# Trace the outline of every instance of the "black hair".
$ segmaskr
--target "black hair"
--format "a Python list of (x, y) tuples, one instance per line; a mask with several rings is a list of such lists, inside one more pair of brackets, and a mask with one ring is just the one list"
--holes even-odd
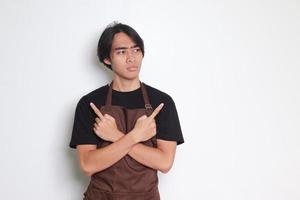
[(116, 33), (118, 33), (122, 32), (129, 36), (136, 44), (141, 50), (143, 57), (144, 55), (144, 43), (142, 39), (136, 31), (131, 27), (125, 24), (114, 22), (110, 24), (109, 24), (103, 32), (99, 39), (97, 51), (97, 55), (99, 59), (99, 61), (103, 63), (104, 65), (110, 69), (112, 69), (110, 65), (107, 64), (103, 61), (107, 58), (110, 58), (110, 53), (113, 39)]

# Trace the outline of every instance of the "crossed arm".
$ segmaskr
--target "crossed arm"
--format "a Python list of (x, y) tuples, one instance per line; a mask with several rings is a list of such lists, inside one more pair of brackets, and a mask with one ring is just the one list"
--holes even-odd
[(172, 166), (174, 160), (176, 149), (176, 142), (174, 141), (157, 140), (157, 148), (147, 146), (140, 143), (149, 139), (156, 134), (156, 126), (154, 118), (162, 108), (163, 104), (158, 106), (149, 117), (145, 116), (145, 115), (139, 118), (136, 123), (134, 129), (125, 135), (125, 134), (118, 130), (114, 118), (107, 114), (103, 115), (94, 104), (91, 103), (91, 106), (98, 117), (95, 119), (94, 132), (102, 139), (113, 143), (97, 150), (96, 145), (77, 145), (77, 149), (81, 168), (85, 173), (86, 175), (90, 176), (95, 173), (103, 170), (111, 166), (127, 154), (140, 163), (151, 168), (158, 170), (164, 173), (168, 172)]

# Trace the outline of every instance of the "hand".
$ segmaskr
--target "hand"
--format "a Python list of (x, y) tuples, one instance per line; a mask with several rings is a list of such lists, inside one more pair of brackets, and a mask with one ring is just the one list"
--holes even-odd
[(164, 104), (162, 102), (153, 112), (148, 118), (146, 115), (144, 115), (137, 119), (136, 123), (133, 130), (129, 133), (132, 134), (135, 139), (136, 143), (141, 142), (148, 140), (154, 136), (156, 135), (156, 124), (154, 119), (157, 114), (159, 113), (162, 108)]
[(95, 120), (95, 121), (93, 129), (96, 135), (105, 141), (114, 142), (121, 138), (124, 134), (120, 131), (118, 129), (114, 118), (111, 116), (107, 114), (105, 114), (103, 115), (97, 107), (92, 103), (90, 103), (90, 105), (98, 117)]

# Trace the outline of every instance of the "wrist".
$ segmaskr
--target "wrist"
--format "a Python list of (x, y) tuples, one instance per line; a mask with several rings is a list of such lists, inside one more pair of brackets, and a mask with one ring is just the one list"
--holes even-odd
[(125, 134), (118, 130), (116, 136), (117, 137), (115, 137), (113, 142), (115, 142), (122, 138)]
[(127, 136), (130, 137), (130, 138), (134, 143), (135, 144), (140, 142), (138, 138), (137, 139), (137, 135), (134, 130), (134, 129), (128, 133)]

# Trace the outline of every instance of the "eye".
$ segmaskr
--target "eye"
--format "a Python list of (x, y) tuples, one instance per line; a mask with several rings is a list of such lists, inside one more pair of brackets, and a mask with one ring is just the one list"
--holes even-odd
[(124, 54), (125, 52), (125, 50), (119, 50), (115, 53), (120, 54)]
[(138, 52), (142, 49), (138, 48), (133, 49), (134, 52)]

